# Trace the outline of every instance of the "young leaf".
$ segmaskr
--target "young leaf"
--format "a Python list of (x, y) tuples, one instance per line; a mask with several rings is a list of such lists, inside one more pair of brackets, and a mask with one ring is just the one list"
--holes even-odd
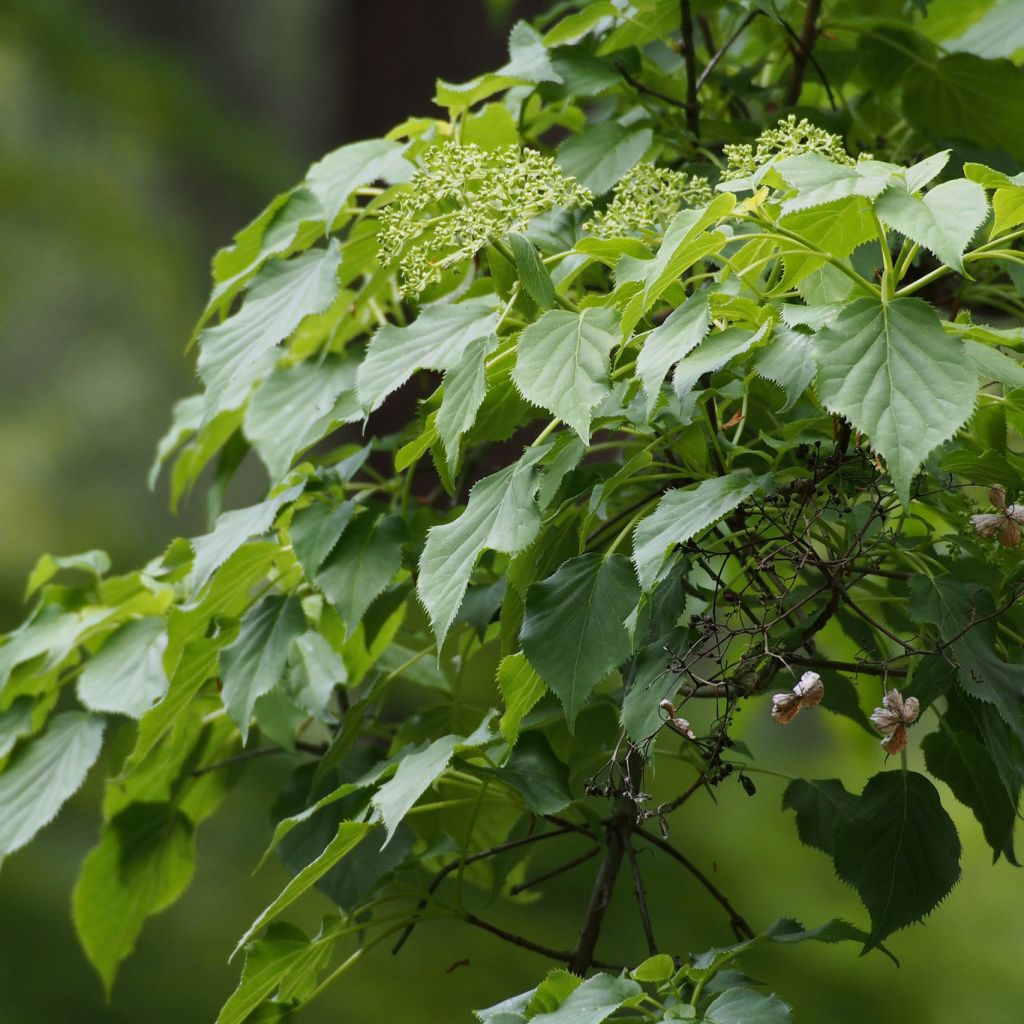
[(558, 149), (558, 162), (565, 173), (579, 180), (596, 195), (601, 195), (608, 191), (641, 159), (653, 143), (650, 129), (629, 130), (612, 120), (590, 127), (585, 133), (567, 138)]
[(407, 528), (402, 518), (395, 514), (375, 518), (371, 513), (363, 513), (345, 531), (317, 575), (315, 583), (337, 610), (346, 626), (346, 639), (352, 635), (366, 610), (393, 578), (401, 566), (403, 545), (407, 537)]
[(380, 788), (373, 798), (373, 802), (387, 831), (385, 845), (390, 841), (405, 815), (447, 767), (452, 755), (463, 738), (455, 735), (446, 735), (435, 740), (423, 749), (403, 756), (393, 777)]
[(788, 1024), (792, 1019), (791, 1008), (774, 995), (766, 995), (749, 988), (731, 988), (720, 994), (704, 1011), (705, 1024)]
[(864, 431), (874, 448), (883, 456), (902, 503), (909, 503), (912, 478), (931, 450), (954, 435), (972, 414), (978, 387), (976, 372), (964, 352), (962, 343), (946, 334), (933, 308), (917, 298), (894, 299), (885, 305), (872, 298), (862, 298), (845, 307), (831, 324), (817, 333), (814, 344), (818, 368), (817, 387), (822, 401), (830, 411), (844, 416), (859, 430)]
[(300, 601), (295, 597), (272, 596), (266, 598), (249, 613), (243, 621), (238, 639), (221, 653), (222, 695), (225, 708), (246, 741), (254, 707), (258, 698), (272, 689), (282, 679), (291, 642), (304, 631), (304, 617)]
[(438, 645), (442, 644), (461, 602), (477, 559), (486, 548), (512, 554), (528, 546), (536, 535), (541, 519), (534, 498), (538, 483), (534, 465), (546, 450), (532, 447), (517, 462), (478, 482), (471, 490), (466, 508), (454, 522), (431, 528), (421, 557), (417, 590), (428, 612)]
[(209, 421), (217, 412), (238, 407), (247, 397), (249, 389), (264, 369), (262, 359), (295, 330), (305, 316), (326, 310), (338, 292), (337, 275), (341, 252), (335, 243), (325, 248), (310, 251), (288, 260), (278, 260), (268, 263), (255, 278), (239, 311), (221, 324), (203, 330), (200, 337), (199, 371), (206, 387), (205, 419)]
[(486, 360), (498, 340), (494, 334), (474, 340), (468, 347), (459, 361), (446, 372), (441, 406), (436, 415), (435, 426), (436, 433), (443, 443), (446, 458), (453, 467), (457, 464), (460, 438), (475, 424), (477, 414), (486, 396), (487, 388)]
[(547, 309), (554, 305), (555, 299), (554, 287), (549, 273), (533, 243), (522, 234), (512, 233), (508, 239), (515, 261), (516, 270), (525, 291), (541, 309)]
[(126, 808), (104, 826), (98, 844), (87, 854), (73, 892), (72, 905), (75, 928), (86, 953), (99, 974), (109, 998), (119, 964), (130, 955), (147, 918), (160, 913), (176, 901), (186, 889), (192, 877), (195, 859), (191, 823), (180, 811), (165, 803), (136, 803)]
[(757, 490), (766, 490), (770, 485), (770, 477), (755, 477), (743, 472), (735, 472), (724, 476), (703, 481), (695, 488), (673, 490), (664, 495), (653, 513), (640, 521), (635, 531), (633, 560), (644, 592), (651, 590), (668, 550), (694, 537), (728, 513)]
[(788, 412), (810, 385), (816, 370), (811, 336), (786, 325), (779, 325), (774, 329), (772, 340), (755, 358), (754, 367), (759, 375), (773, 382), (783, 389), (786, 397), (785, 404), (777, 411), (781, 413)]
[(519, 734), (520, 722), (547, 691), (543, 681), (522, 652), (503, 658), (499, 665), (497, 679), (506, 709), (499, 722), (499, 728), (509, 746), (514, 746)]
[(89, 661), (77, 682), (77, 692), (80, 700), (89, 710), (124, 714), (138, 719), (165, 695), (168, 687), (168, 679), (163, 663), (163, 655), (167, 646), (166, 623), (162, 618), (149, 617), (131, 621), (121, 626)]
[(648, 417), (653, 411), (664, 379), (671, 367), (703, 341), (710, 327), (710, 313), (706, 292), (695, 292), (660, 325), (648, 335), (637, 358), (636, 371), (646, 393)]
[(425, 307), (417, 319), (404, 328), (388, 324), (378, 330), (369, 344), (365, 358), (359, 369), (357, 386), (360, 402), (366, 412), (372, 412), (418, 369), (447, 370), (459, 363), (472, 342), (493, 335), (498, 322), (492, 299), (471, 299), (457, 304), (436, 304)]
[(677, 363), (673, 378), (673, 387), (680, 398), (687, 396), (705, 373), (711, 373), (725, 366), (732, 358), (747, 351), (764, 338), (773, 325), (769, 319), (756, 332), (737, 327), (730, 328), (710, 336), (692, 352)]
[(407, 181), (414, 168), (402, 157), (402, 144), (386, 139), (372, 139), (345, 145), (326, 155), (310, 167), (306, 178), (310, 191), (323, 208), (326, 227), (330, 229), (339, 212), (354, 189), (381, 179), (393, 183)]
[(887, 187), (896, 168), (892, 165), (871, 161), (863, 161), (852, 167), (835, 163), (816, 153), (810, 152), (781, 159), (773, 167), (783, 179), (797, 190), (797, 195), (785, 200), (782, 205), (782, 214), (787, 215), (853, 196), (874, 199)]
[(571, 730), (577, 715), (599, 681), (628, 657), (632, 649), (632, 641), (625, 622), (636, 606), (640, 596), (633, 570), (624, 555), (591, 553), (565, 561), (551, 577), (530, 587), (527, 596), (521, 640), (525, 654), (546, 684), (561, 700)]
[(588, 979), (574, 989), (558, 1008), (550, 1012), (537, 1014), (531, 1018), (531, 1024), (602, 1024), (614, 1011), (642, 993), (640, 985), (628, 978), (616, 977), (606, 974), (598, 974)]
[(923, 918), (943, 900), (960, 877), (960, 844), (954, 824), (944, 810), (934, 786), (922, 775), (909, 771), (892, 771), (876, 774), (866, 785), (855, 813), (836, 822), (834, 859), (838, 875), (858, 892), (871, 917), (872, 928), (865, 948), (875, 947), (891, 933)]
[(77, 791), (100, 752), (104, 727), (103, 720), (83, 712), (69, 711), (54, 716), (45, 733), (16, 750), (0, 778), (0, 860), (28, 843), (36, 833), (54, 818), (67, 799)]
[(963, 254), (989, 211), (983, 186), (966, 179), (958, 179), (937, 185), (921, 198), (898, 186), (891, 186), (876, 200), (875, 209), (882, 221), (932, 252), (941, 261), (962, 274), (966, 273), (962, 261)]
[(293, 516), (289, 528), (293, 549), (307, 579), (314, 579), (325, 559), (331, 554), (355, 513), (355, 505), (351, 502), (345, 502), (335, 505), (322, 501), (315, 502), (297, 511)]
[(546, 409), (573, 428), (585, 443), (589, 443), (590, 429), (593, 410), (609, 393), (608, 374), (608, 355), (617, 342), (615, 313), (611, 310), (600, 308), (575, 313), (564, 310), (550, 310), (525, 330), (520, 339), (513, 379), (526, 399)]

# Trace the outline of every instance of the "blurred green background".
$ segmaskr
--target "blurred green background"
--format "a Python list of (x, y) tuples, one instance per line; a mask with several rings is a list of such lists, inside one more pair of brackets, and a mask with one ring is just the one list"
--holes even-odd
[[(105, 548), (121, 570), (150, 558), (173, 536), (204, 528), (201, 500), (170, 517), (163, 488), (148, 492), (144, 475), (173, 400), (195, 389), (183, 346), (206, 293), (208, 259), (274, 194), (301, 177), (309, 162), (344, 141), (376, 134), (410, 114), (429, 113), (434, 76), (461, 80), (501, 63), (508, 18), (537, 11), (544, 3), (388, 0), (180, 0), (168, 5), (125, 0), (7, 0), (0, 8), (0, 503), (0, 630), (19, 622), (23, 581), (39, 553)], [(269, 804), (288, 767), (283, 761), (254, 769), (200, 835), (200, 870), (185, 900), (149, 925), (108, 1006), (73, 934), (67, 903), (78, 865), (96, 838), (102, 765), (93, 771), (86, 792), (31, 847), (11, 857), (0, 872), (0, 1024), (211, 1023), (238, 974), (225, 957), (252, 917), (278, 890), (285, 875), (274, 865), (250, 875), (268, 837)], [(965, 878), (929, 924), (893, 937), (901, 971), (877, 954), (859, 960), (853, 947), (778, 949), (746, 964), (796, 1004), (798, 1021), (1017, 1024), (1024, 1018), (1024, 887), (1015, 868), (991, 860), (975, 825), (946, 792), (965, 839)], [(833, 878), (826, 858), (798, 844), (792, 822), (778, 811), (784, 780), (758, 776), (759, 794), (749, 799), (736, 784), (721, 787), (717, 807), (702, 793), (674, 821), (674, 839), (718, 881), (756, 928), (786, 913), (813, 925), (837, 913), (864, 924), (855, 895)], [(382, 951), (346, 975), (303, 1020), (355, 1024), (370, 1020), (433, 1024), (468, 1020), (463, 1007), (486, 1005), (535, 984), (541, 961), (462, 927), (424, 925), (397, 959)], [(854, 790), (880, 765), (878, 745), (844, 720), (806, 715), (783, 733), (751, 715), (746, 739), (773, 770), (812, 777), (843, 776)], [(731, 941), (722, 913), (687, 875), (645, 856), (659, 940), (680, 951)], [(570, 946), (588, 878), (585, 868), (545, 901), (509, 910), (506, 919), (551, 945)], [(619, 889), (602, 955), (611, 960), (634, 958), (643, 941), (627, 884)], [(669, 793), (678, 781), (664, 771), (655, 787)], [(311, 900), (302, 923), (312, 924), (321, 909)], [(550, 860), (572, 857), (570, 840)]]

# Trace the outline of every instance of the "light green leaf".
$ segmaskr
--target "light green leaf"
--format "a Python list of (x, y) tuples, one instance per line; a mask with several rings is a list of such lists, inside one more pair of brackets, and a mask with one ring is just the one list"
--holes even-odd
[(469, 299), (459, 304), (436, 304), (425, 307), (415, 321), (404, 328), (389, 324), (378, 330), (369, 345), (365, 359), (358, 371), (358, 394), (365, 412), (371, 412), (380, 406), (390, 393), (400, 386), (419, 369), (447, 370), (459, 363), (471, 343), (480, 338), (488, 338), (494, 334), (497, 318), (492, 299)]
[(239, 311), (221, 324), (204, 329), (200, 336), (199, 371), (206, 387), (204, 416), (209, 421), (217, 412), (238, 407), (247, 395), (249, 388), (267, 368), (265, 360), (271, 356), (275, 347), (295, 330), (305, 316), (326, 310), (338, 292), (337, 272), (340, 262), (340, 250), (335, 242), (326, 248), (309, 251), (288, 260), (276, 260), (267, 264), (255, 278)]
[(1015, 388), (1024, 387), (1024, 366), (1017, 360), (990, 345), (968, 339), (963, 342), (966, 355), (986, 383), (996, 381)]
[(513, 27), (509, 36), (509, 61), (495, 72), (500, 76), (518, 79), (532, 83), (549, 82), (561, 83), (561, 78), (555, 71), (543, 39), (538, 31), (526, 21), (520, 20)]
[[(876, 228), (870, 203), (860, 195), (854, 195), (813, 208), (790, 214), (780, 220), (780, 226), (797, 233), (819, 250), (839, 259), (847, 257), (860, 245), (876, 236)], [(829, 262), (825, 257), (797, 251), (788, 253), (784, 258), (785, 272), (778, 285), (778, 289), (783, 292)]]
[(930, 190), (923, 198), (911, 194), (900, 186), (891, 186), (876, 200), (875, 207), (880, 220), (930, 251), (940, 260), (960, 273), (966, 273), (961, 259), (975, 233), (989, 213), (984, 189), (977, 183), (962, 178), (943, 183)]
[(906, 190), (911, 194), (919, 191), (939, 174), (946, 167), (951, 155), (951, 150), (947, 149), (930, 156), (907, 168), (904, 173), (904, 179), (906, 183)]
[(335, 687), (347, 681), (347, 671), (344, 661), (321, 633), (311, 630), (294, 639), (288, 659), (292, 667), (289, 689), (290, 695), (301, 708), (318, 717), (323, 717)]
[(76, 570), (90, 575), (98, 582), (110, 568), (110, 560), (106, 552), (99, 550), (91, 550), (83, 553), (67, 556), (55, 556), (45, 553), (37, 562), (29, 576), (24, 596), (25, 600), (47, 583), (61, 570)]
[(893, 932), (922, 919), (941, 902), (960, 878), (960, 845), (955, 826), (943, 808), (935, 787), (923, 776), (913, 771), (893, 771), (876, 774), (866, 785), (855, 814), (836, 822), (834, 859), (838, 875), (857, 890), (870, 915), (872, 926), (865, 948), (873, 948)]
[(291, 642), (304, 631), (305, 622), (300, 600), (293, 597), (271, 596), (256, 605), (244, 619), (237, 639), (222, 652), (220, 660), (222, 676), (222, 699), (228, 714), (238, 727), (244, 742), (247, 738), (254, 706), (258, 698), (272, 689), (282, 679)]
[(324, 220), (328, 229), (354, 189), (381, 179), (391, 183), (406, 182), (414, 169), (402, 156), (403, 145), (387, 139), (371, 139), (342, 146), (325, 156), (310, 167), (306, 178), (310, 193), (320, 202), (324, 212)]
[(676, 967), (673, 958), (667, 954), (656, 954), (649, 957), (640, 964), (636, 968), (629, 972), (631, 977), (640, 982), (661, 982), (666, 981), (676, 973)]
[(575, 313), (564, 310), (550, 310), (524, 331), (520, 338), (513, 380), (526, 399), (546, 409), (573, 428), (584, 442), (588, 443), (593, 409), (608, 395), (608, 356), (617, 341), (615, 312), (605, 308), (594, 308)]
[(471, 490), (466, 508), (455, 521), (429, 530), (420, 562), (417, 590), (428, 613), (439, 646), (442, 644), (461, 602), (472, 571), (481, 553), (487, 548), (511, 555), (528, 546), (536, 536), (541, 521), (535, 498), (538, 482), (534, 465), (546, 450), (532, 447), (517, 462), (479, 481)]
[(943, 43), (947, 52), (965, 52), (989, 59), (1011, 57), (1024, 46), (1024, 19), (1020, 0), (998, 0), (985, 11), (984, 6), (964, 5), (968, 11), (981, 13), (981, 17), (956, 38)]
[(4, 712), (0, 713), (0, 772), (4, 760), (14, 747), (18, 740), (31, 734), (33, 730), (33, 716), (34, 702), (30, 697), (17, 698)]
[(514, 257), (516, 270), (525, 291), (541, 308), (546, 309), (554, 305), (555, 299), (554, 287), (549, 273), (533, 243), (522, 234), (514, 233), (507, 238)]
[(308, 580), (314, 579), (324, 561), (331, 553), (346, 529), (355, 512), (355, 505), (348, 501), (335, 505), (322, 501), (315, 501), (310, 505), (297, 511), (293, 516), (289, 529), (294, 552)]
[(798, 195), (784, 200), (781, 211), (786, 215), (852, 196), (874, 199), (883, 192), (891, 180), (895, 169), (892, 165), (874, 161), (862, 161), (853, 166), (835, 164), (817, 153), (806, 153), (781, 159), (773, 167), (788, 184), (797, 189)]
[(531, 1024), (601, 1024), (621, 1006), (642, 993), (641, 987), (634, 980), (603, 974), (599, 974), (586, 980), (569, 995), (559, 1008), (551, 1012), (538, 1014), (531, 1019)]
[(292, 367), (275, 370), (258, 388), (248, 404), (243, 423), (243, 432), (266, 466), (272, 483), (276, 484), (290, 467), (296, 455), (316, 442), (337, 425), (357, 421), (363, 416), (355, 392), (357, 363), (353, 358), (328, 355), (321, 360), (310, 360)]
[(722, 368), (734, 357), (747, 351), (764, 338), (772, 328), (772, 321), (768, 320), (756, 331), (733, 327), (711, 335), (693, 351), (677, 363), (673, 377), (673, 387), (680, 399), (686, 397), (705, 373), (710, 373)]
[(704, 1014), (704, 1018), (707, 1024), (788, 1024), (792, 1019), (790, 1007), (774, 995), (766, 995), (749, 988), (731, 988), (719, 995), (708, 1007)]
[(517, 653), (501, 659), (498, 669), (497, 680), (506, 709), (499, 722), (499, 728), (509, 746), (514, 746), (519, 734), (520, 723), (546, 691), (544, 683), (523, 653)]
[(919, 299), (895, 299), (884, 305), (869, 297), (847, 305), (832, 324), (819, 331), (814, 342), (819, 397), (829, 410), (844, 416), (868, 437), (873, 447), (883, 456), (902, 503), (909, 503), (911, 482), (916, 471), (934, 448), (951, 437), (970, 418), (978, 388), (977, 375), (960, 341), (945, 334), (933, 308)]
[(786, 394), (786, 401), (778, 412), (788, 412), (806, 390), (814, 376), (816, 368), (811, 335), (781, 324), (775, 328), (771, 342), (759, 353), (754, 362), (754, 367), (759, 375), (780, 386)]
[(710, 312), (706, 292), (695, 292), (662, 323), (650, 333), (644, 342), (637, 359), (636, 372), (646, 393), (648, 417), (653, 412), (664, 379), (671, 367), (704, 340), (710, 327)]
[(337, 832), (318, 857), (293, 877), (282, 891), (260, 914), (243, 935), (229, 959), (233, 958), (254, 934), (307, 891), (325, 874), (337, 864), (363, 840), (375, 827), (373, 823), (346, 821), (339, 823)]
[(653, 586), (666, 554), (670, 549), (695, 537), (733, 509), (757, 490), (767, 490), (770, 486), (770, 477), (755, 477), (743, 472), (735, 472), (727, 475), (703, 481), (694, 488), (673, 490), (664, 495), (653, 513), (640, 521), (634, 535), (634, 561), (639, 579), (644, 591), (649, 591)]
[(554, 574), (531, 587), (527, 593), (521, 639), (524, 652), (545, 683), (561, 700), (571, 730), (580, 710), (601, 679), (625, 660), (632, 652), (632, 641), (626, 621), (637, 605), (641, 594), (627, 557), (617, 554), (606, 557), (598, 553), (590, 553), (564, 562)]
[(651, 145), (653, 137), (650, 129), (628, 129), (613, 121), (607, 121), (587, 128), (582, 134), (569, 137), (558, 148), (557, 160), (564, 172), (580, 181), (596, 195), (601, 195), (608, 191), (635, 165), (641, 160)]
[(372, 799), (387, 830), (386, 842), (390, 841), (397, 827), (411, 808), (447, 767), (453, 753), (463, 737), (448, 735), (439, 738), (415, 753), (406, 754), (400, 761), (394, 776), (379, 789)]
[(459, 361), (445, 373), (442, 402), (435, 421), (436, 434), (442, 441), (449, 464), (453, 467), (457, 465), (460, 439), (475, 423), (478, 410), (483, 402), (487, 391), (485, 360), (497, 343), (497, 337), (492, 334), (472, 341)]
[(81, 785), (100, 752), (104, 727), (103, 720), (83, 712), (72, 711), (59, 714), (52, 719), (46, 732), (17, 750), (0, 777), (0, 860), (24, 846), (55, 817), (65, 802)]
[(402, 561), (402, 547), (408, 535), (403, 518), (396, 514), (376, 518), (370, 513), (363, 513), (348, 527), (326, 560), (316, 578), (316, 584), (336, 609), (346, 626), (346, 638), (352, 635), (366, 610), (398, 572)]
[(86, 954), (102, 979), (108, 998), (120, 963), (130, 955), (147, 918), (156, 915), (174, 903), (187, 888), (194, 870), (194, 851), (191, 822), (169, 803), (139, 803), (130, 805), (103, 827), (98, 844), (87, 854), (73, 892), (72, 907), (75, 928)]
[(223, 513), (217, 519), (214, 530), (191, 541), (195, 555), (191, 576), (191, 592), (194, 600), (218, 568), (250, 538), (267, 532), (271, 527), (279, 511), (301, 494), (303, 487), (300, 483), (259, 504), (246, 508)]
[(618, 15), (618, 8), (609, 0), (597, 0), (576, 13), (570, 14), (560, 20), (544, 35), (543, 42), (548, 47), (561, 46), (575, 42), (590, 31), (602, 18)]
[(172, 421), (166, 432), (161, 438), (147, 477), (147, 484), (151, 490), (155, 488), (162, 466), (186, 440), (197, 432), (203, 426), (205, 401), (203, 394), (197, 394), (180, 400), (175, 403), (172, 410)]
[(163, 662), (163, 655), (167, 646), (166, 623), (163, 618), (149, 617), (131, 621), (121, 626), (89, 661), (77, 682), (77, 692), (80, 700), (89, 710), (124, 714), (138, 719), (164, 696), (169, 685)]

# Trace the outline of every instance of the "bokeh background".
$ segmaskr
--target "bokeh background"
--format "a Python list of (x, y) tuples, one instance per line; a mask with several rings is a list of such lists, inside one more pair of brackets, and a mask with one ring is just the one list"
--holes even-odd
[[(19, 622), (23, 582), (38, 554), (104, 548), (121, 570), (150, 558), (173, 536), (202, 531), (206, 517), (199, 499), (172, 518), (163, 488), (145, 489), (146, 470), (173, 400), (195, 390), (184, 343), (206, 295), (208, 259), (274, 194), (300, 178), (309, 163), (340, 143), (380, 133), (410, 114), (428, 114), (435, 75), (459, 81), (502, 63), (507, 25), (546, 6), (543, 0), (178, 0), (166, 4), (113, 0), (4, 0), (0, 19), (0, 631)], [(285, 875), (274, 865), (250, 874), (268, 838), (269, 804), (287, 766), (263, 762), (200, 834), (200, 867), (187, 897), (147, 928), (108, 1005), (74, 938), (68, 906), (77, 866), (97, 835), (101, 765), (61, 819), (0, 869), (0, 1024), (211, 1024), (238, 975), (225, 957), (258, 909), (278, 892)], [(776, 949), (746, 964), (796, 1004), (803, 1023), (1018, 1024), (1024, 1019), (1024, 876), (991, 858), (967, 812), (955, 808), (965, 843), (965, 878), (928, 925), (895, 935), (889, 944), (903, 963), (899, 971), (877, 953), (860, 960), (853, 946)], [(826, 858), (799, 845), (789, 815), (779, 815), (783, 779), (760, 776), (757, 796), (723, 785), (717, 807), (702, 794), (679, 814), (674, 837), (722, 886), (756, 927), (785, 914), (815, 925), (836, 914), (864, 923), (856, 896), (833, 878)], [(318, 1024), (450, 1024), (469, 1019), (463, 1007), (487, 1005), (534, 984), (543, 963), (481, 934), (434, 924), (422, 927), (397, 959), (382, 951), (346, 975), (302, 1020)], [(766, 764), (783, 773), (842, 778), (857, 791), (880, 762), (876, 743), (848, 723), (821, 715), (799, 719), (784, 736), (751, 719), (747, 740)], [(697, 950), (731, 941), (722, 914), (688, 876), (647, 860), (656, 927), (666, 946)], [(542, 902), (508, 911), (508, 919), (552, 945), (569, 945), (585, 892), (585, 871)], [(603, 955), (625, 960), (642, 946), (638, 920), (625, 885), (621, 888)], [(312, 900), (304, 910), (307, 925), (325, 908)], [(668, 792), (676, 781), (668, 770), (656, 782)]]

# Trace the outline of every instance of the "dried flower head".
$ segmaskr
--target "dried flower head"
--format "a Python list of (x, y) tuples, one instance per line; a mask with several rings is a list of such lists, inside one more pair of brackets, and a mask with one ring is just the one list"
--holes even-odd
[(696, 740), (696, 736), (688, 720), (677, 716), (675, 707), (669, 699), (664, 699), (659, 702), (659, 708), (666, 713), (665, 725), (685, 738), (692, 740)]
[(774, 695), (771, 716), (777, 723), (785, 725), (792, 721), (801, 709), (818, 706), (824, 696), (824, 688), (821, 678), (817, 673), (809, 671), (803, 674), (790, 693), (778, 693)]
[(805, 118), (797, 122), (795, 115), (791, 114), (784, 120), (780, 120), (774, 128), (766, 129), (753, 144), (725, 145), (724, 150), (728, 165), (721, 176), (724, 181), (752, 175), (760, 166), (786, 157), (807, 153), (817, 153), (838, 164), (851, 165), (857, 163), (847, 152), (841, 138), (814, 125)]
[(674, 216), (684, 207), (700, 207), (710, 202), (714, 194), (710, 184), (706, 178), (656, 166), (645, 161), (637, 164), (620, 180), (606, 209), (598, 213), (585, 225), (585, 229), (602, 238), (647, 234), (662, 235)]
[(397, 261), (402, 273), (404, 294), (415, 296), (440, 277), (445, 270), (471, 258), (490, 241), (500, 239), (512, 232), (523, 230), (535, 216), (552, 209), (586, 206), (594, 199), (590, 191), (563, 173), (551, 157), (513, 145), (487, 151), (477, 146), (448, 142), (425, 151), (422, 168), (413, 175), (408, 188), (380, 213), (379, 260), (384, 266)]
[(881, 744), (886, 753), (892, 755), (903, 751), (907, 744), (907, 727), (911, 725), (918, 719), (920, 712), (919, 701), (913, 697), (904, 698), (900, 692), (894, 689), (884, 692), (882, 706), (875, 708), (870, 717), (876, 729), (884, 735)]
[(990, 489), (988, 494), (991, 504), (1000, 511), (996, 513), (978, 514), (971, 517), (971, 524), (979, 536), (986, 539), (995, 537), (1003, 547), (1017, 546), (1021, 539), (1021, 525), (1024, 521), (1024, 505), (1011, 504), (1007, 506), (1005, 491), (1001, 485), (996, 485)]

